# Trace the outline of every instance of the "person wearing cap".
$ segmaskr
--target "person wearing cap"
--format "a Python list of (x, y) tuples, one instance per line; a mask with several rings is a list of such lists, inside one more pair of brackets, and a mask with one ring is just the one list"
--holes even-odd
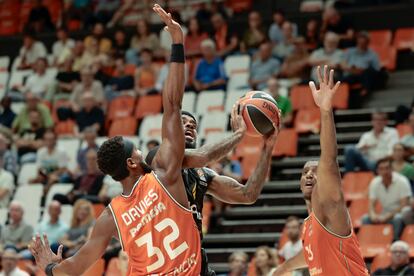
[(394, 275), (399, 276), (410, 275), (414, 275), (414, 270), (412, 266), (410, 266), (409, 259), (409, 253), (410, 249), (408, 244), (404, 241), (398, 240), (393, 243), (390, 248), (391, 254), (391, 265), (385, 268), (381, 268), (375, 271), (372, 275), (374, 276), (385, 275), (390, 276)]
[(18, 267), (17, 264), (19, 260), (19, 256), (14, 248), (10, 247), (5, 249), (1, 257), (2, 271), (0, 272), (0, 276), (29, 276), (29, 274)]

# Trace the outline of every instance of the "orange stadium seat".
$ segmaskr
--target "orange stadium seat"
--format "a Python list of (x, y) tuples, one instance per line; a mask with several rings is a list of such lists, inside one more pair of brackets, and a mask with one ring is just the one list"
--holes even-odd
[(401, 240), (405, 241), (406, 242), (410, 245), (410, 256), (413, 257), (414, 257), (414, 225), (409, 225), (405, 226), (404, 230), (401, 236)]
[(371, 274), (375, 272), (377, 269), (384, 268), (388, 267), (391, 263), (391, 255), (390, 251), (386, 250), (388, 251), (382, 253), (375, 256), (371, 265), (370, 270)]
[(121, 118), (128, 117), (132, 115), (135, 107), (135, 98), (131, 96), (119, 96), (110, 102), (109, 109), (109, 113), (106, 117), (110, 120), (113, 120)]
[(136, 65), (134, 64), (126, 64), (125, 67), (125, 74), (127, 75), (134, 76), (136, 69)]
[(344, 194), (347, 201), (364, 198), (368, 198), (368, 188), (371, 181), (374, 177), (374, 174), (371, 172), (348, 172), (344, 177), (342, 183)]
[(7, 19), (9, 20), (0, 20), (0, 35), (12, 35), (18, 32), (18, 23), (16, 20), (12, 19)]
[(364, 258), (371, 258), (378, 254), (384, 253), (390, 246), (393, 239), (393, 229), (392, 225), (388, 224), (378, 224), (376, 225), (363, 225), (361, 226), (357, 235), (360, 245), (362, 254)]
[(312, 94), (310, 88), (306, 85), (299, 85), (292, 87), (292, 89), (290, 95), (293, 110), (307, 109), (311, 108), (315, 108), (316, 106), (314, 102)]
[(311, 108), (313, 109), (309, 109), (299, 110), (296, 116), (294, 123), (294, 127), (296, 132), (301, 133), (307, 133), (311, 132), (315, 133), (319, 133), (320, 129), (321, 118), (320, 117), (320, 110), (317, 108)]
[[(358, 228), (360, 227), (362, 223), (361, 218), (366, 214), (368, 214), (369, 208), (369, 199), (367, 198), (362, 198), (358, 199), (352, 200), (349, 208), (349, 212), (351, 219), (352, 224), (354, 228)], [(378, 201), (375, 207), (377, 212), (381, 212), (382, 207), (380, 203)]]
[(378, 47), (386, 47), (390, 46), (392, 38), (392, 34), (391, 30), (375, 30), (369, 32), (370, 40), (370, 45), (373, 46), (371, 45)]
[(413, 134), (412, 129), (408, 123), (401, 123), (403, 124), (398, 124), (397, 127), (396, 127), (399, 134), (400, 139), (401, 138), (405, 136), (405, 135), (409, 135)]
[(104, 269), (105, 263), (103, 259), (100, 259), (94, 263), (86, 272), (81, 275), (84, 276), (92, 276), (103, 275), (105, 268)]
[(342, 109), (346, 109), (348, 108), (349, 90), (349, 85), (345, 83), (341, 84), (333, 99), (333, 108)]
[(64, 121), (60, 121), (56, 123), (55, 128), (55, 133), (59, 136), (72, 136), (76, 134), (76, 123), (72, 120), (68, 120)]
[(298, 135), (294, 129), (283, 129), (279, 132), (277, 141), (272, 154), (274, 156), (280, 157), (281, 156), (296, 156), (297, 154)]
[(259, 152), (256, 153), (244, 154), (241, 162), (242, 168), (242, 178), (245, 180), (247, 180), (251, 175), (255, 169), (258, 161), (260, 157), (261, 153)]
[(108, 136), (111, 137), (118, 135), (127, 136), (133, 136), (136, 134), (137, 126), (137, 122), (136, 118), (132, 117), (125, 117), (127, 118), (123, 118), (115, 120), (112, 123), (109, 130)]
[(80, 29), (81, 27), (81, 21), (76, 19), (72, 19), (68, 22), (68, 26), (67, 26), (69, 31), (75, 31)]
[(394, 46), (399, 50), (404, 49), (408, 49), (414, 46), (414, 28), (401, 28), (396, 30), (394, 40)]
[(138, 103), (136, 109), (135, 116), (137, 119), (141, 119), (147, 115), (151, 115), (160, 113), (162, 109), (162, 96), (160, 95), (150, 95), (146, 96), (143, 96), (138, 99)]
[(371, 45), (371, 49), (375, 52), (376, 52), (379, 58), (382, 67), (385, 67), (386, 69), (391, 71), (395, 70), (396, 66), (397, 53), (396, 49), (392, 46), (388, 46), (384, 47), (382, 46)]
[(249, 154), (259, 154), (261, 150), (262, 146), (263, 140), (261, 137), (257, 137), (245, 135), (239, 144), (236, 148), (236, 152), (235, 153), (236, 157), (242, 157)]
[(105, 276), (117, 276), (121, 275), (121, 271), (119, 267), (119, 258), (117, 257), (113, 258), (112, 258), (109, 263), (107, 269), (105, 273)]

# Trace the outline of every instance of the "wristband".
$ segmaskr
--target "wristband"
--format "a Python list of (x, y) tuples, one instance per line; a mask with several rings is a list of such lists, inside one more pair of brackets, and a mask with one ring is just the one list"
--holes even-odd
[(58, 264), (56, 263), (51, 263), (47, 265), (45, 269), (45, 272), (47, 276), (53, 276), (53, 268)]
[(183, 63), (185, 63), (184, 47), (183, 44), (172, 44), (171, 53), (171, 55), (170, 62)]

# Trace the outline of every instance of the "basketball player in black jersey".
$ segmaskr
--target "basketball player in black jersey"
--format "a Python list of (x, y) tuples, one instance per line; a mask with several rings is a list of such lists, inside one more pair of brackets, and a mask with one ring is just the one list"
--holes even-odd
[[(231, 123), (233, 130), (233, 134), (219, 142), (214, 144), (206, 145), (196, 149), (197, 133), (197, 129), (198, 125), (195, 116), (188, 112), (182, 110), (182, 120), (185, 134), (186, 148), (183, 166), (182, 174), (189, 202), (193, 213), (193, 217), (196, 222), (202, 239), (202, 214), (204, 195), (209, 194), (223, 202), (233, 204), (252, 204), (256, 201), (262, 190), (270, 165), (273, 149), (277, 138), (278, 130), (264, 138), (263, 150), (254, 172), (249, 178), (245, 185), (229, 177), (220, 175), (205, 166), (223, 158), (234, 149), (237, 144), (241, 141), (246, 131), (246, 126), (241, 115), (241, 109), (244, 107), (235, 106), (232, 111), (231, 118)], [(212, 276), (216, 274), (212, 269), (208, 267), (208, 260), (203, 248), (203, 260), (201, 272), (201, 276)], [(159, 148), (155, 148), (148, 153), (146, 160), (146, 164), (151, 164), (153, 157)]]

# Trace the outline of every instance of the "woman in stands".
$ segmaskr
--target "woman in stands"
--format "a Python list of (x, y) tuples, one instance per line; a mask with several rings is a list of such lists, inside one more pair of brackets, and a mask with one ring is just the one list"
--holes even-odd
[(261, 246), (256, 249), (254, 263), (256, 276), (267, 276), (271, 272), (273, 268), (275, 268), (277, 264), (276, 259), (276, 255), (274, 251), (274, 250), (267, 246)]

